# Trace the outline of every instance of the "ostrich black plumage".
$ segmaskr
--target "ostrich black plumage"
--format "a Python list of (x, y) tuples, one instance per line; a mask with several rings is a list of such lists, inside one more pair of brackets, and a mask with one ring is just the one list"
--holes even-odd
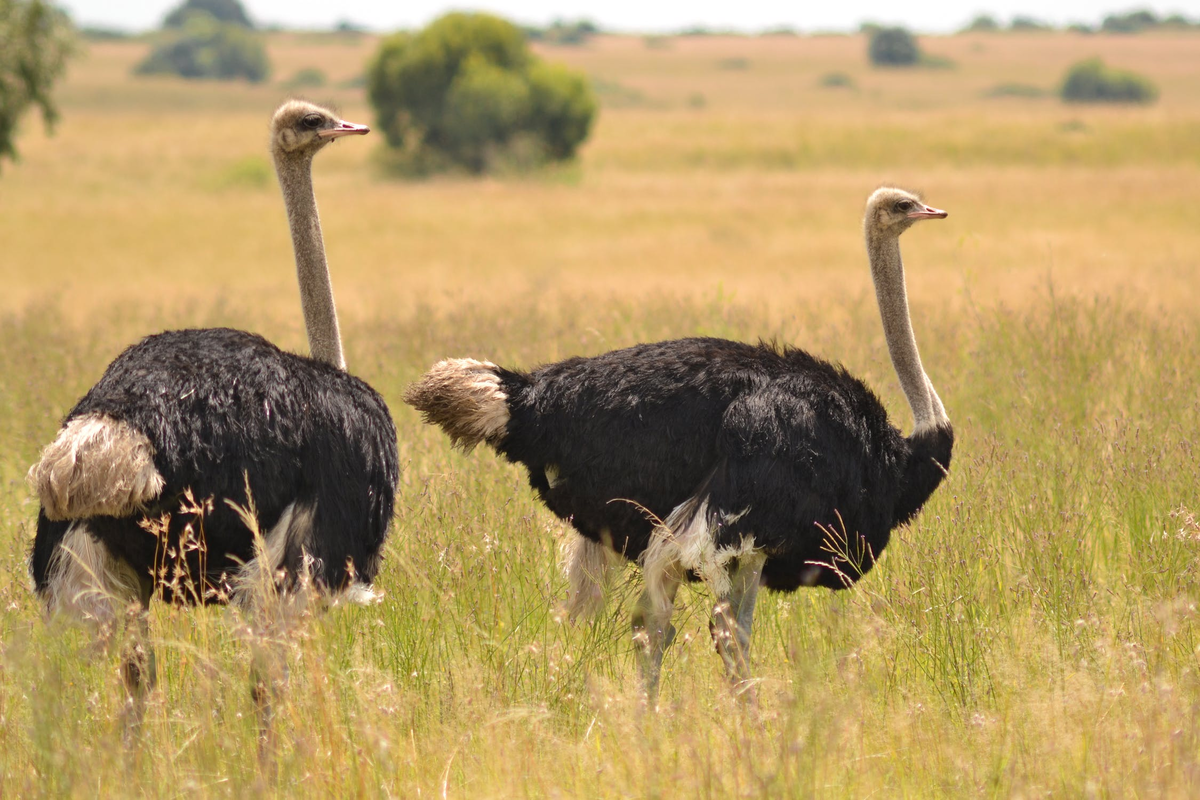
[[(234, 598), (263, 576), (285, 590), (306, 579), (325, 591), (363, 594), (375, 576), (392, 514), (399, 467), (395, 431), (387, 406), (369, 385), (346, 372), (311, 179), (313, 155), (338, 137), (369, 132), (313, 104), (290, 100), (277, 110), (271, 123), (271, 147), (289, 217), (312, 358), (285, 352), (258, 335), (226, 328), (172, 331), (151, 336), (123, 351), (67, 416), (57, 437), (29, 474), (42, 503), (30, 563), (35, 589), (50, 608), (107, 621), (132, 600), (146, 607), (156, 591), (181, 602), (219, 602)], [(138, 699), (153, 680), (152, 652), (144, 641), (123, 665), (130, 696)], [(263, 564), (249, 527), (231, 504), (245, 505), (252, 497), (266, 547)], [(201, 517), (189, 510), (188, 492), (196, 504), (211, 500)], [(156, 536), (151, 530), (156, 519), (168, 526)]]
[(870, 570), (895, 527), (911, 519), (941, 482), (950, 463), (953, 432), (941, 402), (921, 366), (908, 311), (899, 236), (918, 220), (947, 216), (906, 191), (884, 187), (869, 198), (863, 223), (867, 249), (889, 351), (915, 418), (914, 432), (906, 438), (890, 424), (883, 406), (867, 386), (844, 370), (799, 350), (705, 338), (644, 344), (590, 358), (573, 358), (526, 373), (468, 359), (443, 360), (408, 390), (405, 399), (465, 449), (485, 441), (509, 459), (527, 466), (531, 484), (547, 507), (584, 536), (570, 564), (573, 602), (581, 604), (596, 595), (606, 547), (642, 563), (646, 586), (633, 622), (647, 693), (655, 695), (663, 651), (675, 633), (670, 623), (676, 589), (687, 577), (703, 579), (718, 598), (711, 631), (733, 681), (749, 678), (748, 657), (753, 608), (759, 585), (786, 592), (802, 586), (848, 587)]

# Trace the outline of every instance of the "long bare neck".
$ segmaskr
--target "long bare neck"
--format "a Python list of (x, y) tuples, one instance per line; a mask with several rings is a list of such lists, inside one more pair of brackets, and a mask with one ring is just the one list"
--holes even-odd
[(311, 356), (345, 370), (345, 365), (335, 304), (312, 182), (312, 154), (275, 153), (275, 163), (287, 211), (293, 244), (302, 303)]
[(869, 259), (885, 336), (892, 362), (914, 416), (914, 433), (949, 423), (941, 402), (923, 369), (911, 323), (898, 236), (878, 232), (868, 227), (866, 237)]

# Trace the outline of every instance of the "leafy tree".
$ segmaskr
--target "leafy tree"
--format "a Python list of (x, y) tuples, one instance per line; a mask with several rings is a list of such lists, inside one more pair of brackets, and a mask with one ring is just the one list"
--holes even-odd
[(1051, 26), (1032, 17), (1020, 15), (1013, 18), (1010, 24), (1010, 30), (1016, 32), (1042, 32), (1051, 30)]
[(319, 88), (325, 86), (327, 82), (327, 77), (323, 70), (315, 67), (305, 67), (298, 70), (291, 78), (284, 82), (285, 88), (292, 91), (304, 89)]
[(550, 26), (544, 29), (534, 27), (525, 29), (526, 37), (532, 41), (543, 41), (550, 44), (569, 46), (585, 44), (588, 40), (600, 32), (599, 26), (589, 20), (580, 20), (572, 22), (559, 19), (552, 22)]
[(126, 41), (134, 38), (134, 34), (118, 29), (99, 26), (84, 26), (77, 29), (78, 34), (85, 40), (90, 41)]
[(50, 129), (59, 116), (51, 98), (51, 90), (64, 71), (67, 58), (74, 51), (74, 31), (66, 15), (42, 0), (0, 0), (0, 164), (4, 158), (15, 159), (17, 155), (14, 142), (18, 120), (31, 105), (39, 108), (45, 125)]
[(1135, 73), (1108, 67), (1098, 58), (1093, 58), (1075, 64), (1069, 69), (1060, 92), (1062, 99), (1067, 102), (1132, 103), (1146, 104), (1154, 102), (1158, 95), (1158, 90), (1149, 80)]
[(1149, 28), (1157, 27), (1159, 23), (1157, 16), (1149, 10), (1140, 10), (1121, 14), (1116, 14), (1105, 17), (1101, 25), (1100, 30), (1105, 33), (1137, 33)]
[(195, 13), (206, 13), (218, 21), (235, 25), (249, 29), (254, 27), (252, 22), (239, 0), (186, 0), (183, 4), (171, 11), (164, 19), (163, 28), (183, 28), (189, 16)]
[(346, 34), (358, 36), (367, 33), (367, 28), (348, 19), (344, 19), (337, 22), (334, 28), (334, 32), (342, 34)]
[(239, 25), (221, 22), (205, 12), (196, 11), (189, 14), (181, 29), (169, 33), (135, 69), (136, 75), (171, 74), (191, 79), (206, 79), (229, 80), (244, 78), (252, 82), (261, 82), (268, 77), (269, 65), (264, 45), (251, 31)]
[(878, 28), (870, 36), (868, 53), (871, 61), (875, 66), (912, 66), (920, 63), (921, 55), (916, 40), (908, 30), (898, 27)]
[(582, 74), (561, 65), (538, 61), (533, 63), (528, 72), (531, 95), (530, 127), (538, 132), (551, 159), (564, 160), (573, 156), (577, 147), (587, 138), (596, 110), (596, 101), (589, 82)]
[(417, 33), (400, 32), (385, 39), (369, 66), (367, 80), (369, 97), (388, 145), (407, 156), (406, 169), (423, 172), (451, 165), (480, 173), (501, 162), (536, 162), (571, 158), (588, 133), (597, 107), (586, 77), (562, 66), (545, 63), (530, 53), (522, 30), (493, 15), (455, 12), (441, 17)]
[(963, 30), (963, 32), (995, 32), (1000, 29), (1000, 25), (994, 17), (986, 14), (982, 14), (975, 17)]

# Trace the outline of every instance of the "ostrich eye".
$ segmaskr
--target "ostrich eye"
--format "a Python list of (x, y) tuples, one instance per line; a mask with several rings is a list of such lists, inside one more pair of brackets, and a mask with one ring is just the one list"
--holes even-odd
[(912, 210), (914, 206), (912, 202), (907, 200), (903, 200), (896, 204), (896, 210), (899, 212), (907, 212)]
[(303, 126), (308, 129), (314, 130), (320, 127), (323, 121), (322, 117), (318, 114), (313, 113), (305, 116), (302, 120)]

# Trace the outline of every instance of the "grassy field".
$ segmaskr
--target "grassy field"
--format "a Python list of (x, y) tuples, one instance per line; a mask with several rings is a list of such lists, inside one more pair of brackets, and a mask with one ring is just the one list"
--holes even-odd
[[(987, 35), (927, 39), (925, 49), (956, 62), (954, 69), (872, 72), (860, 37), (602, 38), (585, 48), (544, 50), (591, 73), (607, 103), (579, 163), (531, 177), (398, 183), (379, 175), (373, 138), (342, 142), (319, 157), (315, 178), (351, 368), (384, 394), (397, 421), (404, 472), (381, 584), (385, 602), (306, 618), (284, 643), (291, 669), (274, 769), (260, 766), (246, 675), (255, 632), (233, 609), (154, 609), (159, 681), (139, 748), (122, 748), (117, 655), (58, 619), (47, 624), (28, 588), (25, 564), (36, 508), (22, 477), (65, 413), (125, 345), (165, 326), (232, 324), (301, 351), (305, 347), (284, 212), (265, 152), (267, 118), (285, 89), (129, 78), (144, 44), (92, 44), (61, 91), (63, 122), (52, 138), (30, 123), (19, 143), (24, 160), (0, 172), (0, 744), (0, 796), (393, 796), (397, 797), (1192, 796), (1200, 789), (1200, 348), (1200, 227), (1195, 223), (1200, 156), (1200, 48), (1194, 35), (1151, 36)], [(904, 237), (910, 296), (923, 359), (959, 434), (952, 474), (913, 525), (898, 532), (880, 566), (852, 592), (763, 597), (754, 638), (760, 702), (750, 710), (732, 700), (707, 634), (708, 598), (702, 589), (683, 590), (681, 638), (667, 655), (661, 714), (640, 714), (627, 618), (638, 575), (629, 567), (600, 620), (582, 627), (562, 621), (558, 552), (567, 530), (534, 500), (520, 471), (483, 451), (464, 457), (399, 402), (405, 386), (438, 357), (469, 354), (523, 366), (659, 338), (699, 333), (787, 341), (840, 361), (875, 387), (902, 428), (910, 421), (884, 346), (858, 228), (862, 202), (884, 180), (918, 188), (951, 216)], [(1150, 76), (1163, 90), (1159, 104), (1134, 110), (1065, 106), (1047, 97), (988, 97), (995, 85), (1016, 83), (1052, 91), (1068, 63), (1093, 54)], [(351, 88), (374, 44), (368, 39), (279, 35), (270, 41), (277, 82), (310, 65), (326, 70), (332, 87), (311, 96), (339, 103), (348, 119), (371, 121), (361, 89)], [(848, 74), (852, 88), (823, 88), (828, 72)]]

